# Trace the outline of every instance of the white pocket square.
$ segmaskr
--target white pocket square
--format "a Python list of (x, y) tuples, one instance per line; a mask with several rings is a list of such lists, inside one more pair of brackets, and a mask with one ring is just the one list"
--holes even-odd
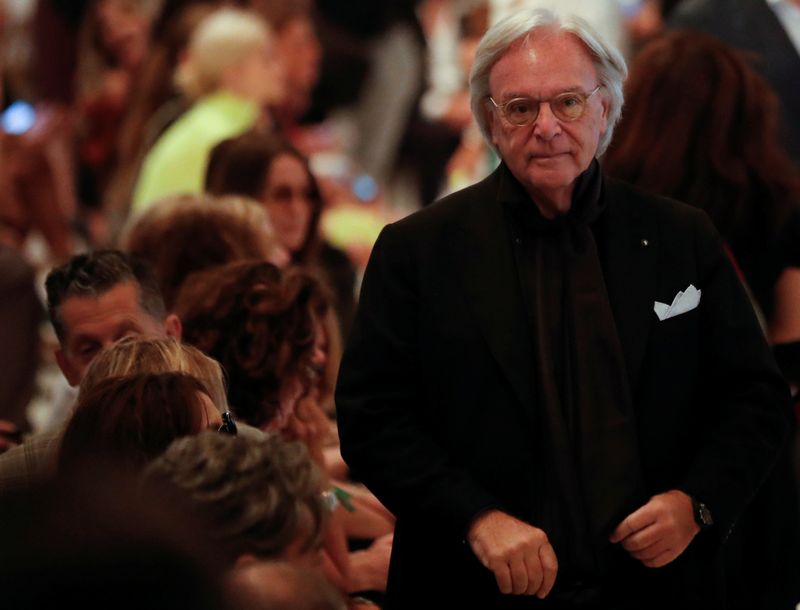
[(668, 319), (695, 309), (699, 304), (701, 296), (701, 290), (696, 289), (691, 283), (685, 291), (679, 291), (674, 298), (671, 306), (657, 301), (654, 304), (654, 310), (660, 321)]

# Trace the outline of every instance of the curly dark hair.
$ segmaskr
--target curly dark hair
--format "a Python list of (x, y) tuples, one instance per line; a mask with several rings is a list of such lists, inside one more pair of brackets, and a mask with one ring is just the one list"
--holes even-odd
[(314, 372), (309, 365), (315, 341), (315, 322), (327, 312), (329, 300), (321, 284), (313, 275), (299, 268), (290, 268), (283, 271), (272, 264), (260, 261), (241, 261), (193, 274), (185, 281), (176, 299), (174, 310), (183, 323), (183, 339), (221, 363), (228, 377), (228, 401), (240, 419), (254, 426), (263, 427), (278, 413), (280, 388), (290, 380), (299, 378), (309, 387), (314, 378)]

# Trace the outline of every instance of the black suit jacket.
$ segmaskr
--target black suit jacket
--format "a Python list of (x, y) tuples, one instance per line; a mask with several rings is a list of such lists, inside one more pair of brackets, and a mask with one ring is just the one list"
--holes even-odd
[[(362, 479), (397, 517), (388, 596), (392, 607), (501, 607), (538, 603), (534, 600), (499, 596), (493, 576), (478, 563), (463, 538), (470, 522), (481, 510), (496, 506), (530, 523), (536, 492), (536, 466), (532, 444), (537, 423), (530, 377), (533, 357), (505, 217), (497, 196), (513, 178), (503, 165), (488, 178), (384, 229), (376, 244), (364, 278), (358, 314), (342, 364), (336, 395), (343, 454), (356, 476)], [(647, 497), (676, 487), (704, 500), (714, 511), (716, 530), (699, 535), (680, 559), (662, 570), (647, 570), (628, 559), (626, 578), (634, 578), (646, 589), (667, 589), (678, 580), (684, 601), (716, 595), (711, 566), (722, 541), (768, 471), (787, 432), (785, 407), (788, 395), (748, 301), (706, 215), (692, 208), (639, 193), (624, 184), (607, 181), (603, 191), (608, 203), (596, 230), (606, 283), (631, 385)], [(703, 291), (699, 308), (661, 322), (653, 311), (654, 300), (667, 303), (691, 284)], [(621, 518), (632, 507), (620, 507)]]
[(770, 84), (778, 95), (781, 106), (780, 135), (785, 146), (796, 162), (800, 162), (800, 69), (800, 55), (773, 11), (768, 5), (767, 0), (684, 0), (675, 9), (668, 22), (669, 27), (694, 29), (714, 35), (732, 46), (753, 53), (752, 65)]

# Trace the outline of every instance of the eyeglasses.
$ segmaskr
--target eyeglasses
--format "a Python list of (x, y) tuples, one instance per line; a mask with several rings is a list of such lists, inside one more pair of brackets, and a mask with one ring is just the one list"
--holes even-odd
[(514, 98), (502, 104), (497, 104), (490, 95), (489, 99), (494, 106), (509, 123), (516, 126), (526, 126), (532, 124), (538, 117), (541, 103), (547, 103), (555, 117), (564, 122), (571, 122), (580, 118), (586, 110), (587, 102), (603, 85), (599, 85), (589, 93), (575, 92), (565, 92), (548, 99), (537, 99), (525, 97)]
[(218, 432), (222, 434), (228, 434), (226, 435), (236, 436), (238, 432), (237, 426), (230, 411), (225, 411), (221, 416), (223, 424), (218, 428)]

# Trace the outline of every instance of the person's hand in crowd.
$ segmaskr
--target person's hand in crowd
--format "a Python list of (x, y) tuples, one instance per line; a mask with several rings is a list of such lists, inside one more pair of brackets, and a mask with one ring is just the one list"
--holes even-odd
[(494, 573), (499, 590), (504, 594), (535, 595), (540, 598), (546, 597), (554, 585), (558, 569), (558, 562), (553, 548), (544, 531), (498, 510), (489, 510), (479, 515), (471, 524), (468, 532), (467, 539), (474, 553), (484, 566)]
[(393, 539), (393, 534), (387, 534), (376, 539), (367, 549), (350, 553), (350, 581), (348, 587), (348, 592), (371, 591), (385, 591), (387, 585), (389, 564)]
[(4, 420), (0, 420), (0, 453), (3, 453), (8, 450), (19, 445), (21, 438), (20, 433), (16, 425), (11, 422)]
[(691, 497), (677, 489), (653, 497), (643, 506), (625, 518), (609, 538), (612, 543), (621, 543), (623, 547), (631, 556), (640, 561), (646, 566), (655, 568), (667, 565), (681, 554), (700, 530), (694, 519)]

